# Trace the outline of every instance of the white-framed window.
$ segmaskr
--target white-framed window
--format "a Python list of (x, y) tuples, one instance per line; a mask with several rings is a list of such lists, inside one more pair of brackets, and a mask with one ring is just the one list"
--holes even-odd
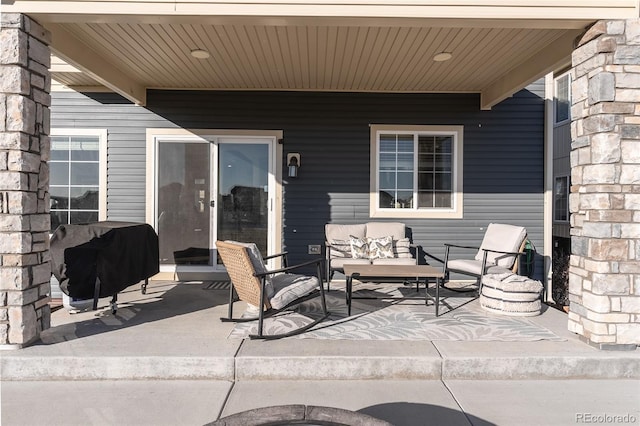
[(556, 176), (554, 183), (554, 221), (561, 222), (569, 222), (569, 176)]
[(462, 218), (463, 212), (462, 200), (463, 152), (463, 126), (417, 126), (395, 125), (371, 125), (371, 174), (370, 217), (407, 218)]
[(51, 152), (49, 164), (50, 172), (50, 207), (51, 227), (52, 231), (62, 224), (69, 224), (93, 222), (106, 219), (106, 181), (107, 159), (106, 155), (107, 135), (106, 129), (75, 129), (53, 128), (51, 132)]
[(562, 124), (570, 120), (571, 96), (571, 80), (569, 72), (567, 72), (554, 79), (554, 125)]

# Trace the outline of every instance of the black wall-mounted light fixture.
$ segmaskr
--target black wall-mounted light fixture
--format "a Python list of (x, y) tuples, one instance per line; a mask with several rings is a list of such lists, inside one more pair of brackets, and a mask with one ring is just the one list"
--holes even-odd
[(298, 176), (298, 170), (300, 166), (301, 163), (300, 158), (300, 154), (298, 153), (288, 153), (287, 156), (288, 176), (292, 178), (294, 178)]

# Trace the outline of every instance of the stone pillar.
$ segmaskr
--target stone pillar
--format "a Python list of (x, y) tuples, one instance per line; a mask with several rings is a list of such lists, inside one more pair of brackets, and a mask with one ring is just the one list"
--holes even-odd
[(592, 344), (602, 349), (635, 349), (640, 343), (640, 19), (629, 20), (599, 21), (584, 34), (572, 56), (572, 150), (571, 154), (572, 182), (570, 198), (572, 245), (569, 285), (570, 301), (569, 330), (579, 334)]
[(48, 163), (50, 152), (49, 128), (50, 84), (50, 33), (26, 15), (2, 13), (0, 25), (0, 349), (20, 348), (36, 340), (41, 331), (50, 327), (50, 308), (48, 304), (50, 291), (49, 218), (49, 172)]

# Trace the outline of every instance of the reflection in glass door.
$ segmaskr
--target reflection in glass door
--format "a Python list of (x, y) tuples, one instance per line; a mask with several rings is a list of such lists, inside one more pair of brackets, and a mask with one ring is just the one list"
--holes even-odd
[(211, 265), (210, 225), (211, 221), (210, 202), (210, 143), (206, 141), (181, 141), (169, 142), (163, 141), (158, 144), (158, 169), (157, 220), (157, 229), (159, 240), (160, 264), (191, 265)]
[(265, 256), (269, 252), (271, 240), (268, 235), (274, 221), (271, 217), (270, 196), (275, 187), (272, 170), (274, 139), (267, 137), (211, 136), (208, 140), (204, 138), (170, 138), (159, 140), (157, 144), (157, 189), (156, 228), (159, 239), (160, 263), (171, 271), (172, 265), (181, 266), (182, 271), (198, 271), (216, 269), (220, 262), (215, 260), (214, 243), (216, 239), (255, 242)]
[(232, 240), (246, 242), (254, 242), (265, 256), (268, 252), (269, 200), (269, 157), (270, 147), (268, 139), (251, 140), (247, 139), (221, 138), (218, 145), (217, 202), (217, 240)]

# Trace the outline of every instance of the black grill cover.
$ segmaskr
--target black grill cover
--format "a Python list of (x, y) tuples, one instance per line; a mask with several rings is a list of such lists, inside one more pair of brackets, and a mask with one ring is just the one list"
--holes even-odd
[(147, 224), (109, 221), (78, 225), (60, 225), (53, 234), (50, 241), (50, 246), (52, 273), (58, 279), (62, 292), (75, 299), (92, 299), (94, 295), (96, 278), (100, 279), (100, 297), (112, 296), (129, 286), (148, 278), (159, 272), (159, 261), (158, 238), (153, 228)]

